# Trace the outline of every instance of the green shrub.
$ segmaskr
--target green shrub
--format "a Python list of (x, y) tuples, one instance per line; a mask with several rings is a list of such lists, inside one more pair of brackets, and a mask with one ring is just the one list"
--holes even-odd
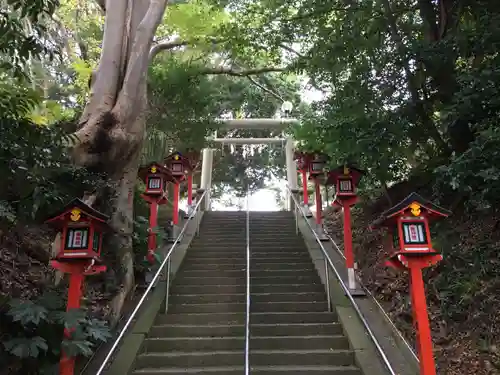
[[(111, 336), (105, 321), (90, 317), (81, 309), (76, 309), (65, 312), (65, 300), (57, 291), (48, 291), (34, 301), (12, 300), (4, 304), (1, 311), (1, 320), (0, 325), (2, 329), (0, 359), (4, 368), (8, 366), (10, 373), (16, 373), (28, 375), (51, 374), (56, 371), (62, 349), (68, 356), (91, 356), (97, 343), (104, 342)], [(69, 337), (64, 337), (64, 328), (71, 332)]]

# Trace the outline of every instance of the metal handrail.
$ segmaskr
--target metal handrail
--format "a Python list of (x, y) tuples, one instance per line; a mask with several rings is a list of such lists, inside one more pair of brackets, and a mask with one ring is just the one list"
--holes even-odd
[[(420, 362), (418, 357), (414, 350), (389, 316), (383, 307), (374, 296), (370, 291), (362, 282), (358, 275), (355, 275), (359, 285), (360, 285), (364, 292), (368, 294), (375, 303), (386, 320), (392, 327), (398, 335), (410, 352), (416, 361)], [(343, 252), (327, 230), (324, 231), (326, 235), (336, 250), (339, 255), (344, 259), (346, 258)]]
[[(201, 195), (183, 227), (158, 269), (146, 290), (126, 322), (121, 331), (97, 372), (96, 375), (101, 375), (131, 324), (135, 317), (151, 290), (158, 280), (163, 270), (167, 264), (168, 266), (167, 284), (169, 282), (170, 264), (171, 255), (180, 241), (186, 231), (191, 219), (198, 213), (198, 209), (208, 191), (204, 191), (202, 195)], [(198, 217), (196, 225), (197, 231), (198, 232), (200, 222)], [(167, 302), (168, 300), (168, 284), (167, 286)]]
[[(327, 252), (318, 236), (310, 224), (302, 207), (298, 203), (294, 193), (292, 193), (290, 188), (286, 185), (289, 195), (291, 196), (294, 203), (294, 213), (296, 217), (296, 223), (298, 227), (297, 210), (299, 210), (321, 249), (323, 256), (329, 267), (335, 275), (344, 291), (351, 303), (375, 346), (385, 365), (391, 375), (396, 375), (396, 374), (383, 350), (366, 320), (346, 285), (345, 284)], [(326, 275), (327, 284), (329, 285), (329, 273), (327, 270)]]
[(249, 375), (250, 371), (249, 362), (250, 321), (250, 230), (249, 197), (249, 192), (247, 189), (246, 202), (246, 310), (245, 333), (245, 353), (244, 351), (245, 359), (245, 375)]

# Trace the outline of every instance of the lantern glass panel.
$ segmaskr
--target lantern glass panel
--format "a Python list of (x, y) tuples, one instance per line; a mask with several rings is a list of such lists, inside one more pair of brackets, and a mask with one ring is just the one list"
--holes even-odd
[(353, 187), (351, 179), (340, 179), (339, 182), (339, 192), (342, 193), (346, 193), (351, 192), (353, 191)]
[(148, 188), (151, 189), (160, 189), (161, 185), (161, 178), (159, 177), (150, 177), (148, 181)]
[(99, 232), (95, 231), (94, 230), (93, 236), (92, 249), (97, 252), (99, 250), (100, 234)]
[(407, 245), (420, 245), (427, 244), (427, 240), (425, 224), (422, 222), (402, 222), (402, 226), (404, 237), (404, 243)]
[(78, 228), (68, 228), (66, 235), (66, 249), (75, 250), (87, 249), (88, 245), (89, 229), (88, 227), (80, 227)]
[(311, 170), (315, 172), (321, 172), (323, 170), (324, 164), (323, 162), (313, 161), (311, 164)]
[(172, 163), (171, 167), (172, 171), (172, 172), (181, 173), (183, 172), (183, 167), (182, 163)]

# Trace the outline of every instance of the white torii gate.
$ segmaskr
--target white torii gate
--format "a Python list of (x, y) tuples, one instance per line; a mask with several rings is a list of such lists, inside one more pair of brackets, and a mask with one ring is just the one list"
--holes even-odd
[[(285, 143), (285, 153), (288, 185), (292, 191), (298, 187), (296, 165), (294, 161), (294, 141), (293, 137), (289, 136), (285, 138), (213, 138), (211, 141), (222, 144), (264, 144)], [(291, 118), (284, 118), (272, 119), (266, 118), (264, 119), (218, 119), (224, 129), (268, 129), (283, 130), (291, 124), (298, 124), (299, 120)], [(206, 191), (206, 196), (204, 204), (205, 210), (210, 210), (211, 199), (210, 193), (212, 182), (213, 155), (214, 150), (206, 147), (202, 152), (202, 170), (200, 187)]]

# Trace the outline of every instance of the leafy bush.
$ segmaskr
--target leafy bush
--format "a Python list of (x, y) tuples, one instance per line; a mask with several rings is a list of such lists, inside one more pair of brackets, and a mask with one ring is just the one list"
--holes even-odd
[[(9, 373), (16, 373), (29, 375), (50, 374), (57, 370), (57, 365), (62, 350), (69, 356), (90, 356), (97, 342), (104, 342), (111, 336), (105, 321), (86, 316), (85, 310), (77, 309), (64, 312), (65, 302), (61, 295), (54, 291), (49, 291), (34, 301), (12, 300), (5, 304), (1, 313), (2, 339), (2, 347), (0, 351), (0, 361), (3, 362), (3, 367), (9, 367)], [(63, 339), (65, 329), (71, 331), (70, 336)]]
[(441, 188), (443, 184), (448, 185), (456, 191), (470, 198), (467, 203), (470, 208), (479, 209), (493, 209), (498, 201), (500, 196), (500, 130), (494, 120), (486, 129), (480, 132), (475, 140), (466, 152), (458, 156), (453, 157), (449, 165), (442, 166), (436, 169), (437, 176), (439, 180), (437, 186)]

